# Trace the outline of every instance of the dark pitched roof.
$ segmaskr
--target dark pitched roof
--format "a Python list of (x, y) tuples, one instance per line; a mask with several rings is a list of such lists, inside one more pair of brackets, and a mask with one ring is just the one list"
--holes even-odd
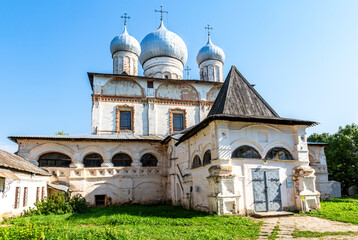
[(228, 75), (208, 115), (209, 116), (220, 114), (224, 115), (239, 116), (266, 117), (280, 117), (271, 107), (242, 75), (235, 66), (232, 66)]
[[(271, 107), (242, 75), (236, 68), (235, 66), (232, 66), (228, 75), (208, 115), (204, 120), (188, 129), (184, 130), (181, 135), (176, 144), (177, 145), (191, 137), (210, 124), (213, 120), (219, 120), (245, 122), (257, 122), (270, 124), (291, 125), (303, 125), (308, 127), (316, 125), (317, 123), (313, 121), (307, 121), (295, 119), (281, 118)], [(169, 142), (167, 138), (165, 142)]]
[(18, 170), (37, 174), (46, 176), (50, 176), (50, 174), (44, 170), (38, 167), (24, 159), (14, 154), (7, 152), (3, 150), (0, 150), (0, 167), (10, 168)]

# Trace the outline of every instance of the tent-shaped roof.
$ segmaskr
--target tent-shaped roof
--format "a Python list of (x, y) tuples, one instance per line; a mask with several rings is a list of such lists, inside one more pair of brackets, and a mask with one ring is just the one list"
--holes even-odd
[(235, 66), (232, 66), (230, 71), (208, 115), (209, 116), (219, 114), (234, 116), (245, 116), (268, 117), (280, 117), (271, 107), (242, 75)]

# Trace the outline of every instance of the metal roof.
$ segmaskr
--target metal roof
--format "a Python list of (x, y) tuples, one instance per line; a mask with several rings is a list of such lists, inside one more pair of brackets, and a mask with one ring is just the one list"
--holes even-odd
[(325, 146), (330, 145), (328, 143), (318, 142), (309, 142), (306, 144), (310, 145), (315, 146), (313, 145), (318, 146)]
[(44, 170), (38, 167), (26, 160), (14, 154), (7, 152), (3, 150), (0, 150), (0, 167), (8, 168), (37, 174), (41, 175), (50, 176), (50, 174)]
[(163, 136), (145, 136), (126, 133), (121, 133), (117, 134), (98, 134), (76, 135), (42, 135), (20, 136), (9, 136), (8, 138), (16, 143), (18, 139), (37, 139), (56, 140), (75, 141), (73, 140), (80, 141), (89, 141), (93, 140), (100, 141), (159, 141), (163, 140)]

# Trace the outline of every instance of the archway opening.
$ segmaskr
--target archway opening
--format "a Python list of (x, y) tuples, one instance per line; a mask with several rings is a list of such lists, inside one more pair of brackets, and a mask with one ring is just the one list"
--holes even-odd
[(68, 156), (64, 154), (56, 152), (50, 152), (52, 153), (47, 153), (40, 156), (38, 161), (39, 165), (39, 167), (69, 167), (69, 166), (71, 163), (71, 158)]
[(83, 161), (84, 167), (100, 167), (103, 162), (103, 160), (102, 156), (96, 153), (91, 153), (93, 154), (88, 154), (84, 159)]

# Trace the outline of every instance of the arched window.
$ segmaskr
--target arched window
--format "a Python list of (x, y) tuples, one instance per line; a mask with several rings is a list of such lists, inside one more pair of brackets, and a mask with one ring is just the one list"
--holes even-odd
[(144, 154), (141, 158), (141, 162), (143, 167), (148, 167), (157, 166), (157, 162), (158, 162), (157, 158), (151, 154), (148, 153)]
[(192, 164), (192, 168), (196, 168), (201, 166), (202, 165), (201, 162), (200, 157), (197, 155), (196, 155), (193, 160)]
[(252, 147), (246, 145), (238, 147), (234, 152), (233, 151), (232, 158), (244, 158), (257, 159), (261, 159), (261, 156), (257, 150)]
[(266, 159), (281, 160), (293, 160), (293, 158), (289, 151), (286, 150), (286, 149), (278, 147), (274, 148), (272, 148), (268, 153), (267, 152)]
[(203, 165), (206, 165), (211, 163), (211, 152), (212, 151), (208, 150), (204, 153), (203, 161)]
[(40, 156), (38, 162), (40, 167), (69, 167), (69, 166), (71, 162), (71, 158), (64, 154), (55, 152), (50, 152), (52, 153), (47, 153)]
[(100, 167), (103, 162), (103, 159), (101, 155), (94, 153), (87, 155), (84, 159), (83, 161), (84, 167)]
[(115, 155), (114, 155), (112, 159), (112, 162), (115, 167), (130, 166), (131, 166), (132, 160), (130, 156), (124, 153), (119, 153)]

